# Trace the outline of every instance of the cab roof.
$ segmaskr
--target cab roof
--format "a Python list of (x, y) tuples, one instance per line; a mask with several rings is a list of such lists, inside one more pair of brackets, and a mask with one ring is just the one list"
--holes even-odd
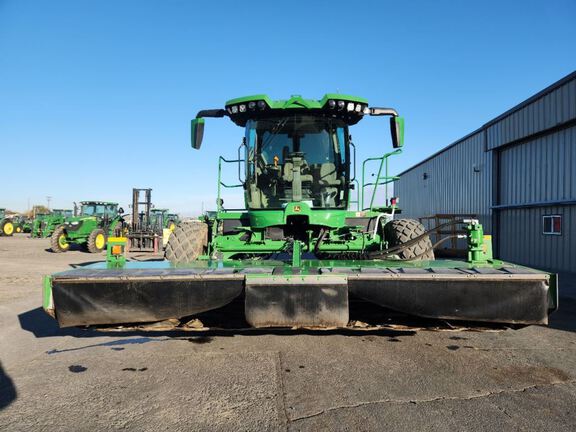
[(81, 204), (84, 205), (88, 205), (92, 204), (99, 205), (117, 205), (119, 204), (114, 202), (96, 201), (81, 201)]
[(272, 116), (276, 114), (291, 113), (309, 113), (331, 118), (340, 118), (350, 125), (355, 124), (360, 121), (368, 108), (368, 99), (356, 96), (328, 93), (318, 100), (306, 99), (299, 95), (292, 95), (289, 99), (279, 100), (273, 100), (264, 94), (248, 96), (232, 99), (226, 102), (225, 107), (227, 115), (231, 118), (234, 123), (240, 126), (245, 126), (247, 120)]

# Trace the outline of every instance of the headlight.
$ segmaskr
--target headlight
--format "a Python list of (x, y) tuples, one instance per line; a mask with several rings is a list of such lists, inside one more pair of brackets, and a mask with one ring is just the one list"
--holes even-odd
[(355, 104), (353, 102), (349, 102), (347, 105), (347, 111), (354, 111), (355, 107)]
[(258, 102), (258, 107), (260, 110), (264, 110), (266, 108), (266, 104), (265, 101), (261, 100), (259, 101)]
[(254, 110), (256, 107), (256, 103), (255, 101), (251, 101), (250, 103), (249, 101), (248, 107), (249, 109)]
[(334, 109), (336, 106), (336, 102), (333, 100), (329, 100), (328, 103), (328, 105), (330, 109)]
[(235, 105), (231, 107), (231, 110), (232, 114), (236, 114), (238, 111), (238, 106)]
[(345, 102), (343, 101), (339, 101), (337, 102), (338, 110), (340, 110), (344, 109), (345, 105)]
[(246, 112), (246, 106), (245, 104), (241, 104), (240, 106), (239, 104), (239, 111), (242, 113)]

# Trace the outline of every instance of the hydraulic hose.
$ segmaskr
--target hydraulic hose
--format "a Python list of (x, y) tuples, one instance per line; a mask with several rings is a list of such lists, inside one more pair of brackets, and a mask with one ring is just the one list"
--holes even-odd
[(410, 240), (400, 245), (394, 246), (390, 248), (384, 250), (378, 251), (374, 251), (369, 253), (370, 258), (383, 258), (390, 255), (395, 254), (412, 246), (416, 244), (431, 233), (435, 232), (445, 227), (454, 225), (463, 224), (467, 223), (462, 220), (453, 220), (455, 221), (450, 221), (437, 226)]
[(436, 249), (439, 245), (447, 240), (454, 238), (460, 238), (459, 235), (450, 235), (440, 240), (433, 245), (429, 248), (428, 248), (423, 252), (414, 257), (406, 259), (398, 259), (401, 261), (413, 261), (417, 260), (426, 254), (430, 251)]

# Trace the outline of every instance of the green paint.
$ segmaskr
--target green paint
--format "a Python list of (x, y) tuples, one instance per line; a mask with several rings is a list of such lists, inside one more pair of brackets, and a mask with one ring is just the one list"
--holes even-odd
[(47, 275), (43, 277), (43, 309), (47, 311), (53, 310), (54, 308), (52, 296), (52, 280), (51, 276)]
[(297, 240), (293, 242), (292, 247), (292, 267), (294, 268), (298, 268), (301, 266), (302, 244), (300, 241)]

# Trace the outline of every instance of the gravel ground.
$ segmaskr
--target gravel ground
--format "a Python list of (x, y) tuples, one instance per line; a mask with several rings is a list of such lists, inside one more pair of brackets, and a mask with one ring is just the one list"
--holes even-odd
[[(41, 309), (41, 275), (66, 269), (71, 265), (105, 258), (78, 251), (60, 254), (48, 253), (49, 242), (20, 235), (0, 240), (0, 431), (87, 431), (100, 430), (177, 431), (354, 430), (433, 431), (535, 430), (576, 431), (576, 299), (561, 298), (561, 310), (554, 315), (549, 327), (533, 326), (515, 329), (432, 331), (432, 327), (418, 331), (332, 332), (280, 331), (191, 333), (159, 332), (105, 333), (79, 329), (60, 329)], [(563, 278), (563, 292), (576, 292), (576, 278)]]

